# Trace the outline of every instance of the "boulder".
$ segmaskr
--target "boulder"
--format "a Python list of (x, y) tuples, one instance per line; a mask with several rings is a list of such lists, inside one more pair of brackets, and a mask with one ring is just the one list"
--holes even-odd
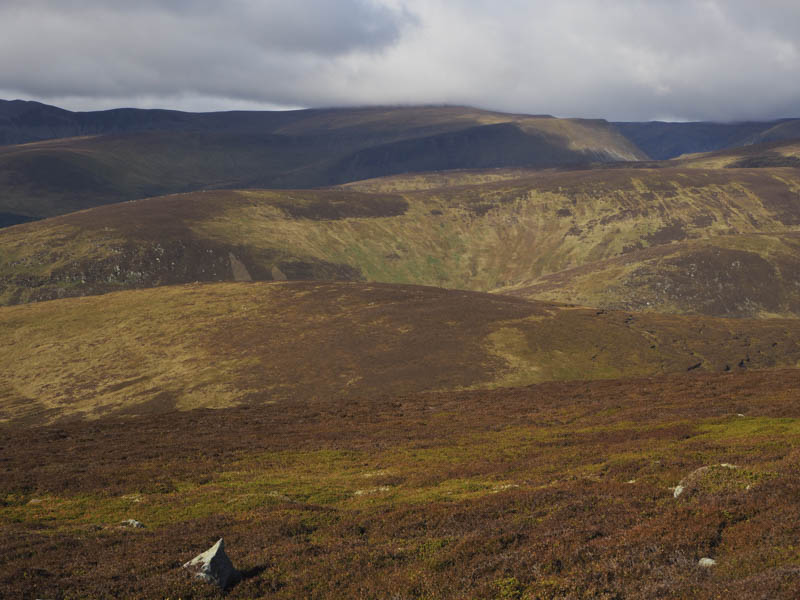
[(211, 548), (184, 564), (183, 567), (195, 573), (195, 576), (205, 581), (216, 585), (223, 590), (237, 582), (240, 578), (240, 574), (234, 567), (224, 550), (224, 543), (221, 537)]
[(705, 568), (707, 568), (712, 567), (716, 565), (716, 561), (714, 559), (706, 557), (702, 557), (698, 562), (698, 566)]

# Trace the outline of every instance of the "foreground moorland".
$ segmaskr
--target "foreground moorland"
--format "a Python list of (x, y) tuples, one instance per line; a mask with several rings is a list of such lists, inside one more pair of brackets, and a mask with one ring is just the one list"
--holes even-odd
[[(223, 592), (193, 578), (180, 566), (222, 536), (242, 578), (224, 597), (327, 598), (795, 598), (800, 589), (800, 558), (796, 544), (800, 514), (798, 369), (800, 332), (798, 319), (757, 320), (628, 313), (541, 303), (497, 295), (414, 286), (344, 282), (243, 282), (160, 287), (1, 308), (0, 457), (0, 588), (9, 598), (219, 598)], [(717, 561), (713, 568), (698, 566), (700, 557)], [(145, 528), (127, 527), (129, 518)]]
[[(271, 404), (269, 393), (237, 408), (155, 413), (121, 420), (110, 418), (35, 428), (6, 428), (0, 438), (0, 587), (8, 598), (219, 598), (217, 589), (194, 580), (179, 566), (223, 536), (228, 553), (244, 577), (225, 597), (324, 598), (797, 598), (800, 593), (800, 452), (800, 415), (796, 396), (800, 373), (790, 370), (731, 374), (696, 374), (613, 381), (545, 383), (525, 388), (334, 399), (325, 395), (308, 401)], [(144, 530), (121, 527), (131, 517), (145, 524)], [(717, 560), (713, 568), (698, 567), (700, 557)]]

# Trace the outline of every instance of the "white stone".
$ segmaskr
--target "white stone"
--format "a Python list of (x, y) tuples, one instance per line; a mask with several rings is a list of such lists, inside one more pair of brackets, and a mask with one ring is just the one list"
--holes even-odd
[(712, 567), (716, 565), (716, 561), (714, 559), (706, 557), (702, 557), (698, 562), (699, 567), (707, 568)]
[(678, 498), (683, 492), (685, 488), (684, 487), (683, 485), (677, 485), (674, 489), (673, 494), (674, 498)]
[(367, 495), (391, 491), (392, 488), (388, 486), (381, 486), (379, 487), (371, 488), (369, 489), (357, 490), (353, 493), (355, 497), (356, 496)]
[(224, 550), (224, 543), (221, 537), (211, 548), (184, 564), (183, 567), (195, 572), (195, 576), (207, 582), (215, 584), (219, 587), (224, 590), (230, 585), (239, 580), (240, 574), (234, 567)]
[(125, 527), (138, 528), (145, 528), (144, 524), (134, 519), (127, 519), (120, 524)]

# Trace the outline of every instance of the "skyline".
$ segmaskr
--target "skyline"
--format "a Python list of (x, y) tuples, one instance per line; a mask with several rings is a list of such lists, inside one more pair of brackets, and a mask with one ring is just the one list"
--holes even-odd
[(467, 105), (495, 111), (628, 121), (715, 121), (768, 120), (800, 116), (800, 4), (771, 0), (754, 5), (744, 1), (637, 0), (610, 4), (592, 0), (553, 3), (510, 0), (499, 6), (483, 0), (300, 0), (289, 5), (271, 0), (232, 0), (221, 5), (210, 0), (148, 0), (134, 4), (96, 0), (8, 0), (0, 9), (0, 94), (1, 98), (34, 100), (72, 110), (97, 110), (121, 107), (158, 108), (195, 111), (249, 109), (254, 110), (383, 105)]

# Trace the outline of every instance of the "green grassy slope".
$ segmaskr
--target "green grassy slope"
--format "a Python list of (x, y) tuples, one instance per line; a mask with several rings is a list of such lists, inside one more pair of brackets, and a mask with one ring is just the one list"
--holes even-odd
[[(484, 291), (529, 284), (544, 276), (587, 265), (621, 257), (649, 259), (643, 251), (667, 244), (723, 236), (789, 233), (800, 230), (800, 171), (784, 168), (702, 170), (694, 168), (618, 169), (561, 172), (508, 170), (401, 176), (349, 185), (337, 190), (299, 191), (222, 191), (177, 195), (103, 207), (0, 231), (0, 302), (7, 304), (173, 283), (243, 279), (339, 279), (421, 284)], [(794, 303), (778, 310), (770, 302), (749, 306), (747, 314), (794, 313)], [(773, 266), (769, 246), (749, 245), (749, 250), (778, 270), (791, 263)], [(669, 307), (681, 311), (704, 311), (708, 306), (687, 303)], [(739, 302), (732, 287), (723, 300), (732, 308)], [(795, 293), (789, 286), (779, 294), (788, 297)], [(561, 300), (579, 301), (564, 295)], [(787, 278), (778, 282), (790, 286)]]
[(495, 290), (500, 293), (552, 301), (567, 302), (625, 310), (704, 314), (732, 316), (800, 316), (800, 237), (799, 233), (722, 235), (705, 239), (684, 241), (630, 252), (623, 255), (544, 276), (536, 280)]
[(37, 423), (60, 419), (205, 407), (216, 408), (251, 402), (305, 402), (313, 399), (374, 397), (425, 391), (522, 385), (551, 380), (601, 379), (694, 371), (718, 372), (796, 366), (800, 360), (800, 320), (738, 320), (622, 313), (554, 306), (496, 295), (411, 286), (349, 283), (287, 282), (174, 286), (0, 308), (0, 418), (5, 421)]

